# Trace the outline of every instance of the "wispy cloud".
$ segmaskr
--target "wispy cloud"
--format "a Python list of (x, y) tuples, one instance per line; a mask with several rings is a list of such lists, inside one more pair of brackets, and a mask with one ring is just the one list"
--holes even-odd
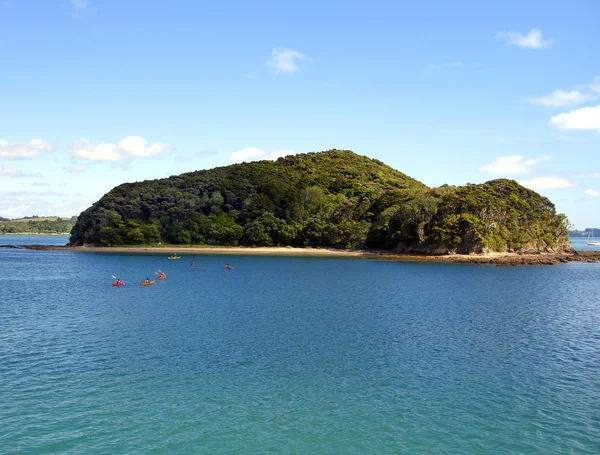
[(277, 150), (269, 154), (262, 150), (258, 148), (254, 147), (248, 147), (236, 152), (230, 153), (230, 160), (234, 162), (239, 162), (259, 160), (274, 160), (290, 155), (294, 155), (296, 152), (292, 150)]
[(600, 193), (596, 190), (592, 189), (587, 189), (586, 191), (585, 189), (585, 194), (590, 195), (588, 196), (598, 197)]
[(21, 143), (11, 144), (4, 140), (0, 140), (0, 158), (11, 159), (19, 159), (34, 158), (43, 153), (53, 151), (53, 145), (46, 142), (41, 139), (33, 139), (26, 143)]
[(554, 40), (544, 40), (540, 29), (534, 28), (525, 35), (516, 32), (508, 31), (502, 31), (496, 34), (496, 39), (504, 41), (506, 45), (535, 49), (546, 47), (554, 43)]
[(550, 124), (554, 125), (559, 130), (594, 130), (600, 134), (600, 105), (597, 106), (581, 108), (570, 112), (564, 113), (551, 117)]
[(14, 169), (5, 167), (4, 165), (0, 163), (0, 178), (4, 177), (15, 178), (23, 178), (40, 177), (41, 174), (38, 173), (24, 172)]
[(572, 106), (579, 105), (595, 98), (593, 95), (574, 90), (570, 91), (556, 90), (549, 95), (543, 97), (535, 98), (528, 100), (532, 103), (551, 107)]
[(84, 13), (89, 11), (89, 2), (86, 0), (70, 0), (70, 3), (73, 9), (72, 14), (74, 17), (78, 17)]
[(300, 70), (297, 63), (305, 58), (304, 54), (296, 50), (289, 49), (273, 49), (271, 58), (266, 64), (273, 69), (277, 73), (291, 73)]
[(171, 150), (171, 144), (155, 143), (148, 145), (146, 140), (142, 137), (136, 136), (129, 136), (116, 143), (92, 143), (85, 139), (80, 139), (73, 144), (71, 151), (72, 155), (92, 161), (117, 161), (129, 157), (144, 157), (153, 156)]
[(550, 160), (552, 157), (546, 156), (530, 159), (526, 159), (525, 157), (518, 155), (513, 156), (503, 156), (498, 158), (490, 164), (481, 168), (481, 170), (488, 173), (505, 175), (525, 173), (529, 173), (534, 165), (538, 163)]
[(519, 183), (524, 186), (531, 189), (535, 190), (550, 189), (557, 189), (570, 188), (576, 186), (573, 182), (561, 177), (538, 177), (530, 180), (520, 181)]

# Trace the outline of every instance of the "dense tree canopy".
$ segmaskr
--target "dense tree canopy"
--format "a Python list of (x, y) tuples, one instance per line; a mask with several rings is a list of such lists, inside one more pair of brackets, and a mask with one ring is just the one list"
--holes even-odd
[(563, 215), (557, 215), (550, 201), (510, 180), (495, 180), (482, 185), (448, 186), (432, 189), (381, 162), (346, 151), (331, 151), (290, 156), (273, 161), (252, 162), (188, 173), (164, 179), (125, 184), (116, 187), (80, 215), (71, 235), (71, 245), (128, 245), (164, 243), (185, 244), (268, 246), (288, 245), (303, 247), (367, 248), (434, 253), (532, 249), (542, 251), (568, 246), (567, 223)]

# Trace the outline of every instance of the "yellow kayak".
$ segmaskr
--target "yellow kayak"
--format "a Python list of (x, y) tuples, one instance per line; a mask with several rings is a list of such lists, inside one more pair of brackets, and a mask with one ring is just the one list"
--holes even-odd
[(179, 259), (182, 257), (180, 256), (169, 256), (168, 259), (170, 260)]

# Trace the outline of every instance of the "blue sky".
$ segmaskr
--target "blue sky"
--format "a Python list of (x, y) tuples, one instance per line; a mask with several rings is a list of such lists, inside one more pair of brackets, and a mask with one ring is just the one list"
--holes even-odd
[(460, 1), (382, 2), (233, 2), (93, 0), (0, 0), (0, 216), (76, 215), (116, 185), (249, 160), (337, 148), (346, 149), (381, 160), (428, 185), (478, 183), (500, 177), (512, 178), (550, 198), (578, 229), (600, 224), (600, 163), (595, 159), (600, 143), (600, 62), (596, 57), (600, 40), (600, 2), (575, 0), (566, 7), (563, 1), (499, 2)]

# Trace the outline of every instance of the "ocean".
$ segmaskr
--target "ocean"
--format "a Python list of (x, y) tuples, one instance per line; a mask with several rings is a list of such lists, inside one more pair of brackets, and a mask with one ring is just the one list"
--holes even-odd
[[(183, 255), (178, 261), (167, 260), (167, 255), (104, 254), (0, 248), (0, 453), (71, 454), (194, 454), (356, 454), (379, 453), (426, 454), (600, 454), (600, 264), (572, 263), (549, 266), (502, 267), (474, 265), (414, 263), (359, 259)], [(0, 244), (67, 242), (67, 237), (0, 236)], [(161, 269), (168, 278), (145, 288), (138, 285)], [(125, 281), (124, 287), (112, 288), (113, 275)]]

